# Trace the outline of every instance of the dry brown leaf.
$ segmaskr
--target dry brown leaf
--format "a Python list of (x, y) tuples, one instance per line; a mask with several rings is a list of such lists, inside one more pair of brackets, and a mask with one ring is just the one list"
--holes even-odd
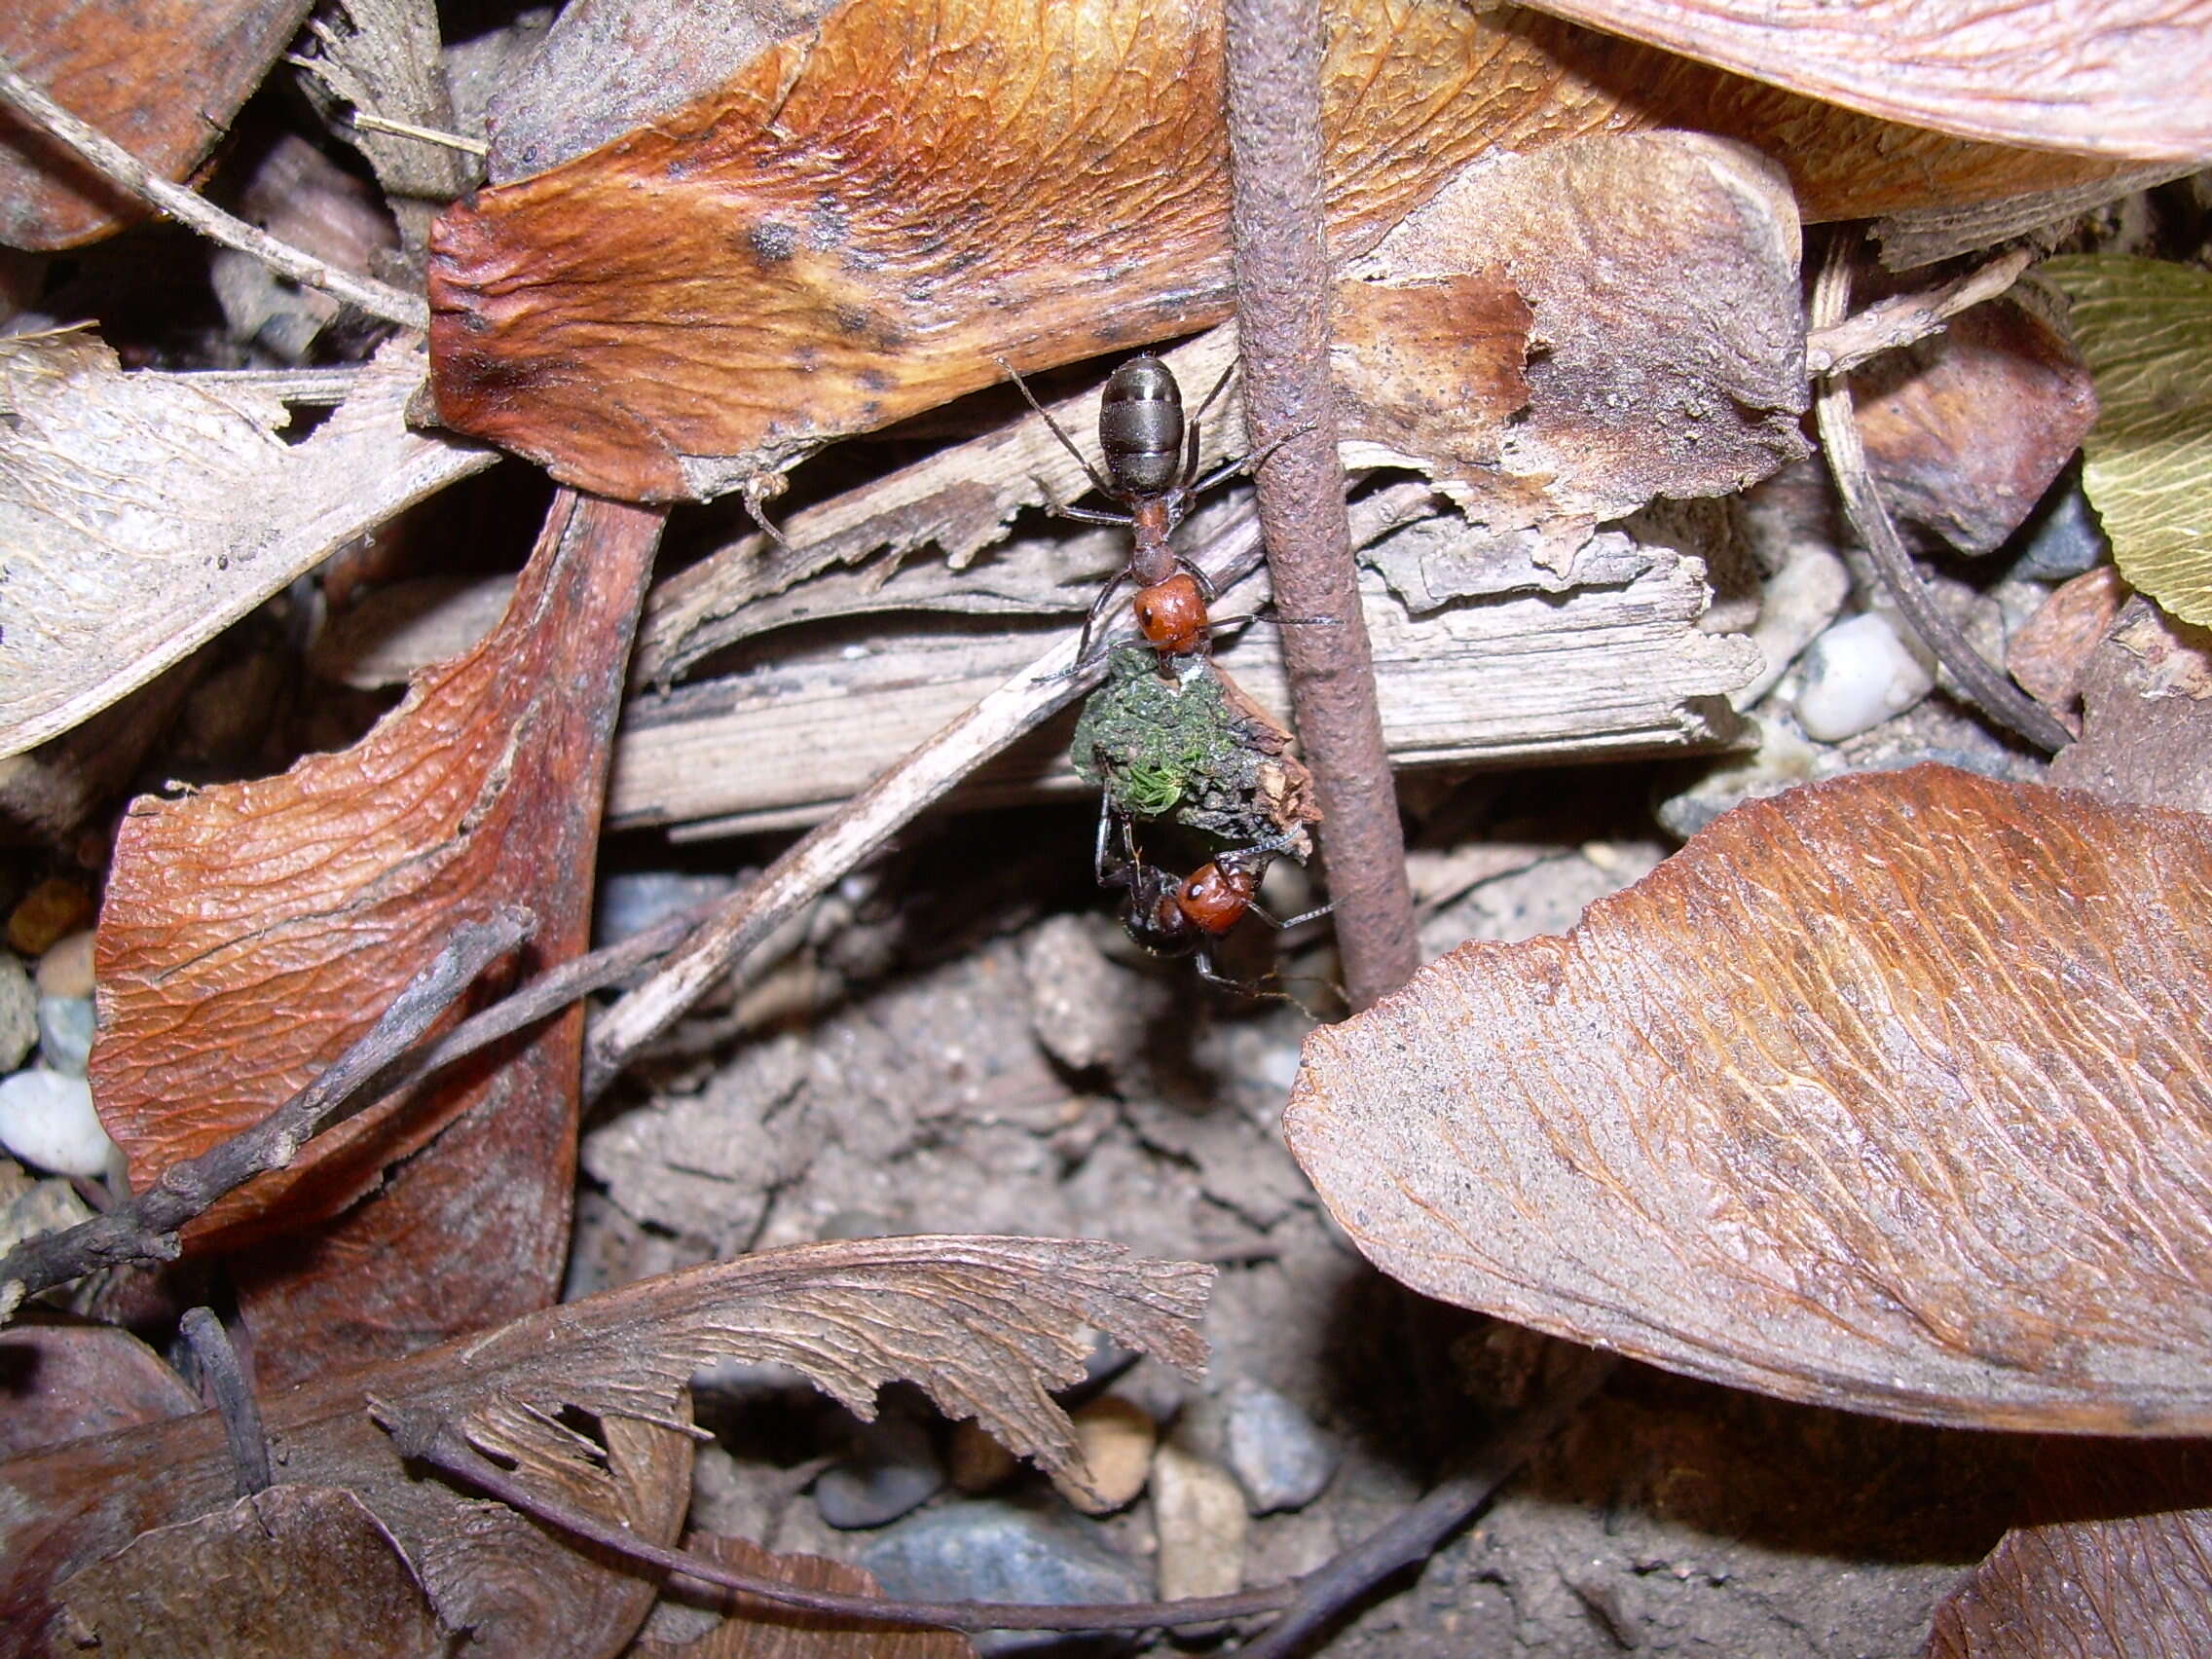
[(2192, 1659), (2212, 1651), (2212, 1460), (2203, 1445), (2117, 1446), (2067, 1444), (2051, 1448), (2042, 1460), (2041, 1520), (2011, 1530), (1983, 1563), (1936, 1607), (1924, 1659)]
[[(631, 1571), (608, 1569), (536, 1524), (409, 1470), (368, 1409), (443, 1418), (528, 1484), (665, 1543), (676, 1535), (688, 1496), (688, 1442), (670, 1425), (687, 1421), (686, 1382), (696, 1369), (719, 1357), (789, 1363), (865, 1417), (879, 1386), (896, 1377), (919, 1382), (951, 1417), (977, 1419), (1000, 1441), (1066, 1473), (1076, 1457), (1072, 1427), (1048, 1391), (1080, 1378), (1096, 1329), (1195, 1375), (1205, 1355), (1198, 1321), (1213, 1270), (1197, 1264), (1145, 1262), (1103, 1240), (928, 1237), (849, 1241), (770, 1251), (626, 1286), (401, 1360), (309, 1379), (263, 1401), (268, 1430), (290, 1481), (352, 1490), (400, 1544), (448, 1629), (469, 1629), (475, 1653), (540, 1659), (617, 1652), (644, 1616), (654, 1587)], [(53, 1614), (56, 1584), (145, 1531), (230, 1505), (234, 1475), (220, 1426), (208, 1413), (0, 1464), (0, 1632), (39, 1632)], [(595, 1422), (603, 1448), (566, 1425)]]
[[(638, 1659), (974, 1659), (976, 1648), (968, 1636), (945, 1630), (898, 1628), (834, 1619), (728, 1591), (715, 1604), (725, 1612), (721, 1624), (686, 1643), (641, 1641), (633, 1650)], [(813, 1555), (773, 1553), (746, 1539), (709, 1534), (689, 1534), (683, 1548), (738, 1570), (813, 1590), (870, 1596), (883, 1594), (875, 1577), (861, 1567)]]
[(2082, 671), (2083, 734), (2053, 759), (2049, 776), (2053, 783), (2091, 791), (2109, 799), (2212, 813), (2212, 635), (2173, 620), (2146, 598), (2131, 599)]
[(1852, 376), (1856, 412), (1870, 469), (1893, 515), (1923, 527), (1965, 553), (1994, 552), (2019, 527), (2076, 453), (2098, 412), (2088, 368), (2064, 335), (2009, 299), (1974, 307), (1953, 319), (1942, 334), (1883, 357)]
[(2051, 0), (1991, 8), (1948, 0), (1862, 0), (1846, 7), (1805, 0), (1543, 0), (1547, 11), (1889, 120), (1993, 141), (2138, 159), (2212, 159), (2212, 27), (2202, 0)]
[(229, 377), (122, 373), (111, 350), (91, 334), (71, 333), (0, 343), (0, 544), (8, 559), (0, 613), (10, 671), (0, 679), (0, 756), (12, 755), (62, 732), (154, 678), (356, 536), (446, 485), (491, 464), (492, 455), (406, 429), (401, 410), (424, 373), (420, 344), (395, 340), (362, 372), (346, 400), (307, 440), (290, 445), (279, 435), (292, 417), (278, 397)]
[(2063, 583), (2006, 643), (2006, 667), (2017, 682), (2038, 700), (2060, 712), (2070, 709), (2079, 696), (2091, 654), (2112, 626), (2130, 591), (2115, 567), (2099, 566)]
[(173, 1371), (136, 1337), (116, 1326), (21, 1318), (0, 1331), (0, 1459), (138, 1423), (197, 1413), (203, 1403)]
[(1372, 1012), (1310, 1036), (1285, 1122), (1292, 1148), (1337, 1219), (1379, 1266), (1420, 1291), (1717, 1382), (1833, 1406), (1945, 1423), (2125, 1433), (2188, 1434), (2212, 1428), (2212, 1280), (2205, 1196), (2211, 1190), (2212, 820), (1926, 766), (1831, 780), (1734, 809), (1628, 892), (1594, 904), (1568, 937), (1462, 944)]
[[(438, 418), (543, 462), (564, 482), (629, 498), (689, 498), (753, 488), (829, 439), (881, 426), (1004, 378), (997, 355), (1033, 367), (1156, 340), (1219, 320), (1230, 309), (1219, 7), (1210, 0), (1135, 0), (1042, 9), (1009, 0), (846, 0), (804, 35), (771, 46), (722, 87), (587, 154), (448, 211), (433, 237), (431, 339)], [(1811, 216), (1853, 215), (2062, 183), (2111, 169), (1893, 128), (1516, 9), (1364, 0), (1334, 18), (1325, 90), (1332, 234), (1341, 253), (1357, 252), (1473, 159), (1624, 128), (1701, 126), (1753, 142), (1788, 166)]]
[(366, 1641), (383, 1659), (441, 1659), (452, 1647), (401, 1548), (360, 1499), (350, 1492), (285, 1483), (192, 1520), (145, 1531), (119, 1554), (79, 1570), (60, 1586), (59, 1650), (94, 1649), (105, 1659), (276, 1659), (361, 1651)]
[[(133, 806), (122, 825), (97, 940), (100, 1031), (90, 1072), (103, 1123), (129, 1158), (133, 1187), (268, 1114), (356, 1039), (461, 924), (515, 902), (539, 917), (525, 972), (586, 949), (592, 874), (607, 756), (635, 618), (660, 527), (657, 513), (562, 495), (502, 626), (473, 651), (418, 682), (404, 704), (350, 751), (307, 758), (282, 776)], [(312, 1142), (297, 1163), (231, 1194), (187, 1234), (202, 1249), (276, 1229), (289, 1235), (240, 1265), (264, 1383), (337, 1363), (398, 1352), (543, 1305), (557, 1287), (572, 1193), (580, 1008), (536, 1028), (528, 1039), (389, 1106), (365, 1111)], [(308, 1237), (299, 1224), (346, 1205), (442, 1128), (443, 1140), (362, 1208)]]
[[(0, 11), (0, 53), (72, 113), (107, 133), (158, 174), (181, 181), (208, 157), (240, 108), (305, 18), (313, 0), (13, 0)], [(0, 111), (0, 242), (27, 249), (58, 249), (91, 241), (145, 215), (146, 209), (97, 181), (6, 113)]]

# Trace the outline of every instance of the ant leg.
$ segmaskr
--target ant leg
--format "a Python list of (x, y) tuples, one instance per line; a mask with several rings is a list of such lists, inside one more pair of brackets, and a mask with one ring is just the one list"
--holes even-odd
[[(1280, 981), (1280, 976), (1271, 972), (1264, 980), (1253, 982), (1240, 981), (1222, 975), (1215, 969), (1209, 953), (1201, 946), (1196, 958), (1198, 975), (1208, 982), (1250, 998), (1279, 1000), (1290, 1004), (1317, 1023), (1326, 1023), (1324, 1016), (1297, 996), (1285, 990), (1269, 988), (1269, 980)], [(1326, 981), (1309, 979), (1304, 982), (1330, 983)]]
[(1110, 852), (1109, 848), (1110, 830), (1114, 816), (1110, 798), (1102, 793), (1094, 852), (1094, 873), (1098, 884), (1102, 887), (1125, 885), (1124, 876), (1129, 865), (1125, 862), (1109, 866)]
[(1255, 472), (1285, 444), (1315, 429), (1315, 423), (1307, 423), (1278, 435), (1260, 449), (1233, 461), (1226, 461), (1190, 486), (1192, 494), (1199, 494), (1241, 473)]
[[(992, 359), (1010, 375), (1026, 402), (1045, 422), (1057, 440), (1083, 470), (1094, 488), (1110, 498), (1115, 498), (1115, 492), (1110, 484), (1096, 471), (1051, 413), (1033, 395), (1022, 377), (1007, 360), (1002, 357)], [(1126, 518), (1085, 521), (1126, 524)], [(1060, 509), (1072, 517), (1078, 515), (1067, 509)]]
[(1100, 620), (1108, 608), (1109, 603), (1120, 587), (1130, 576), (1125, 568), (1101, 588), (1085, 618), (1080, 638), (1075, 665), (1080, 667), (1090, 659), (1093, 635)]
[(1300, 914), (1284, 919), (1278, 919), (1255, 901), (1248, 904), (1247, 911), (1277, 931), (1284, 931), (1328, 914), (1333, 910), (1335, 904), (1333, 901)]

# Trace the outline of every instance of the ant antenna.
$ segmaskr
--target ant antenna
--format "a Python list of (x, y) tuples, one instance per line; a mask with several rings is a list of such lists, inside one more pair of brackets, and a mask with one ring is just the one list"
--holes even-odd
[[(994, 361), (1010, 376), (1023, 398), (1037, 415), (1041, 417), (1063, 448), (1083, 470), (1093, 487), (1101, 494), (1114, 498), (1114, 489), (1095, 469), (1051, 414), (1033, 394), (1020, 373), (1005, 357), (994, 357)], [(1127, 522), (1124, 517), (1099, 521), (1118, 524)], [(1070, 509), (1058, 508), (1055, 509), (1068, 516), (1075, 516)]]

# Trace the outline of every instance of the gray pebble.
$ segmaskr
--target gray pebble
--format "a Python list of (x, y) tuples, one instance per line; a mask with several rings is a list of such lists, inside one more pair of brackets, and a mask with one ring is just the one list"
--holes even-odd
[(600, 882), (594, 903), (593, 939), (596, 947), (605, 948), (645, 932), (674, 914), (696, 909), (726, 897), (736, 887), (733, 877), (670, 871), (632, 871), (609, 874)]
[(1222, 1448), (1225, 1460), (1244, 1490), (1249, 1510), (1256, 1516), (1303, 1507), (1323, 1492), (1337, 1467), (1338, 1452), (1303, 1411), (1277, 1391), (1248, 1380), (1233, 1383), (1222, 1395)]
[(2094, 511), (2077, 480), (2049, 502), (2049, 509), (2031, 521), (2020, 555), (2009, 571), (2010, 577), (2044, 581), (2063, 581), (2105, 563), (2110, 556), (2110, 544)]
[(29, 975), (19, 960), (9, 952), (0, 949), (0, 1073), (11, 1072), (20, 1067), (32, 1045), (38, 1040), (37, 1000)]
[(94, 1034), (95, 1009), (91, 998), (41, 996), (37, 1006), (37, 1025), (43, 1062), (52, 1069), (73, 1077), (86, 1077)]
[[(886, 1594), (908, 1599), (971, 1599), (1036, 1604), (1114, 1603), (1146, 1600), (1151, 1592), (1149, 1572), (1080, 1531), (1005, 1501), (955, 1503), (917, 1516), (870, 1540), (861, 1552), (861, 1564), (877, 1578)], [(1057, 1633), (993, 1632), (977, 1637), (977, 1652), (989, 1655), (1117, 1651), (1127, 1644), (1125, 1637), (1102, 1645), (1095, 1638), (1073, 1641)]]
[(813, 1488), (817, 1508), (826, 1524), (843, 1530), (877, 1527), (898, 1519), (929, 1499), (945, 1485), (946, 1473), (924, 1425), (904, 1415), (888, 1413), (861, 1429), (854, 1456), (825, 1471)]

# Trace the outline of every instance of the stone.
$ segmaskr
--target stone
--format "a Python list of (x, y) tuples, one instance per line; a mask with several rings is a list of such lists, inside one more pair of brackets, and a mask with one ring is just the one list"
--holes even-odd
[(64, 877), (53, 877), (39, 883), (17, 903), (8, 920), (6, 942), (10, 948), (25, 957), (39, 957), (63, 938), (86, 927), (93, 918), (92, 899), (83, 884)]
[(1660, 802), (1655, 815), (1666, 831), (1685, 841), (1722, 814), (1750, 799), (1764, 798), (1845, 768), (1832, 751), (1808, 743), (1789, 720), (1753, 715), (1750, 720), (1756, 737), (1755, 747), (1747, 754), (1725, 756), (1712, 765), (1696, 783)]
[(1750, 635), (1761, 652), (1763, 667), (1754, 679), (1729, 695), (1730, 704), (1740, 712), (1752, 708), (1773, 686), (1816, 638), (1834, 621), (1849, 593), (1851, 582), (1848, 567), (1835, 552), (1817, 542), (1799, 541), (1788, 545), (1784, 565), (1766, 581), (1760, 613)]
[(814, 1498), (824, 1522), (842, 1530), (883, 1526), (919, 1507), (943, 1487), (946, 1475), (924, 1424), (901, 1413), (887, 1413), (860, 1430), (854, 1455), (827, 1470), (815, 1483)]
[(1223, 1457), (1244, 1491), (1251, 1514), (1260, 1515), (1304, 1507), (1324, 1490), (1338, 1465), (1338, 1452), (1303, 1411), (1278, 1391), (1247, 1380), (1233, 1383), (1220, 1397)]
[(42, 996), (38, 999), (37, 1021), (42, 1059), (48, 1067), (73, 1077), (86, 1077), (94, 1035), (95, 1006), (90, 997)]
[(54, 944), (39, 959), (36, 972), (38, 989), (43, 996), (92, 998), (94, 991), (93, 950), (95, 935), (87, 929), (70, 934)]
[(1796, 702), (1796, 717), (1806, 735), (1820, 742), (1842, 742), (1913, 708), (1935, 687), (1935, 677), (1929, 666), (1906, 645), (1887, 617), (1867, 611), (1827, 628), (1809, 647), (1802, 668), (1803, 681)]
[(735, 879), (725, 875), (662, 870), (615, 872), (601, 878), (594, 900), (593, 936), (595, 948), (606, 948), (646, 931), (673, 915), (698, 911), (726, 898), (736, 887)]
[(2013, 577), (2045, 581), (2065, 581), (2082, 574), (2110, 559), (2111, 547), (2105, 534), (2077, 478), (2062, 480), (2022, 532), (2022, 550), (2009, 572)]
[(1248, 1522), (1244, 1495), (1235, 1480), (1220, 1466), (1170, 1444), (1161, 1447), (1153, 1461), (1150, 1478), (1158, 1541), (1159, 1592), (1163, 1600), (1233, 1594), (1242, 1588)]
[[(983, 1600), (1044, 1604), (1135, 1602), (1150, 1599), (1149, 1574), (1141, 1567), (1085, 1533), (1078, 1523), (1053, 1521), (1003, 1499), (948, 1504), (913, 1517), (874, 1537), (860, 1552), (860, 1564), (875, 1576), (886, 1595), (912, 1600)], [(1067, 1650), (1063, 1635), (1044, 1632), (994, 1632), (977, 1635), (977, 1652), (989, 1656)]]
[(1077, 1441), (1088, 1469), (1090, 1491), (1055, 1474), (1052, 1485), (1071, 1505), (1090, 1516), (1105, 1516), (1125, 1507), (1144, 1490), (1159, 1431), (1153, 1419), (1135, 1402), (1110, 1393), (1088, 1402), (1072, 1414)]
[(951, 1482), (960, 1492), (972, 1495), (985, 1494), (1010, 1481), (1021, 1466), (1019, 1457), (975, 1421), (963, 1421), (955, 1427), (947, 1460)]
[(11, 1072), (19, 1067), (38, 1039), (37, 999), (30, 977), (19, 960), (10, 952), (0, 951), (0, 1072)]
[(20, 1161), (55, 1173), (92, 1178), (102, 1176), (118, 1154), (96, 1117), (90, 1086), (85, 1080), (41, 1067), (20, 1071), (0, 1081), (0, 1144)]

